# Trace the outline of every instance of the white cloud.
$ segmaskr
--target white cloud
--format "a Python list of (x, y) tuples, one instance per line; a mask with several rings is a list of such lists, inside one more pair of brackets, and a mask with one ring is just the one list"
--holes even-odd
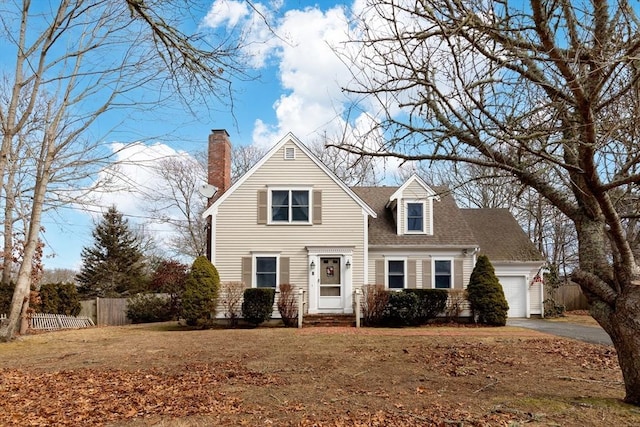
[(174, 230), (166, 223), (167, 219), (180, 220), (184, 219), (181, 213), (174, 207), (166, 207), (161, 211), (162, 219), (151, 213), (154, 196), (172, 193), (167, 183), (159, 174), (160, 167), (162, 162), (172, 158), (186, 159), (194, 163), (193, 173), (202, 174), (202, 184), (206, 178), (205, 171), (199, 171), (198, 162), (188, 154), (182, 151), (178, 151), (164, 144), (158, 143), (149, 144), (139, 143), (127, 145), (120, 143), (113, 143), (110, 147), (114, 154), (114, 162), (99, 173), (94, 183), (94, 189), (86, 199), (82, 209), (89, 213), (95, 222), (101, 219), (103, 214), (110, 206), (114, 206), (130, 220), (131, 225), (145, 225), (146, 230), (151, 233), (157, 243), (161, 244), (163, 240), (173, 236)]
[[(335, 50), (346, 50), (351, 30), (350, 23), (352, 10), (359, 11), (363, 7), (356, 2), (353, 10), (346, 6), (335, 6), (323, 11), (319, 6), (288, 10), (283, 14), (278, 14), (277, 6), (252, 3), (267, 19), (268, 27), (260, 15), (250, 11), (246, 14), (230, 13), (245, 3), (226, 0), (216, 0), (210, 10), (220, 10), (227, 5), (224, 13), (219, 12), (217, 20), (209, 19), (205, 24), (213, 27), (236, 24), (245, 28), (243, 32), (249, 41), (245, 52), (252, 57), (253, 66), (269, 73), (274, 62), (282, 93), (272, 104), (276, 117), (276, 123), (268, 123), (261, 117), (254, 119), (253, 144), (269, 147), (282, 138), (287, 132), (291, 132), (307, 143), (326, 135), (330, 137), (343, 134), (346, 130), (347, 135), (361, 135), (380, 109), (379, 105), (365, 105), (368, 110), (347, 118), (347, 108), (352, 102), (342, 90), (352, 82), (351, 71)], [(366, 139), (367, 148), (372, 148), (380, 142)], [(390, 165), (398, 162), (388, 161), (385, 167), (388, 173)]]
[(217, 27), (225, 23), (227, 27), (235, 27), (241, 20), (244, 21), (250, 14), (249, 8), (246, 2), (240, 1), (218, 0), (213, 3), (209, 11), (203, 20), (203, 24), (210, 27)]
[(168, 157), (182, 155), (171, 147), (158, 143), (149, 145), (138, 143), (127, 145), (120, 143), (113, 143), (110, 147), (114, 154), (114, 163), (101, 171), (96, 182), (104, 183), (104, 186), (99, 186), (92, 193), (92, 203), (105, 208), (114, 205), (122, 212), (132, 215), (144, 216), (145, 212), (139, 205), (139, 201), (146, 195), (158, 190), (158, 182), (155, 170), (159, 161)]

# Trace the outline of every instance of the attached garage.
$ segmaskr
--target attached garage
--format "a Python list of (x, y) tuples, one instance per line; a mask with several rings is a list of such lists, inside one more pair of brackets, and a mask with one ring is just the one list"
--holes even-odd
[(509, 305), (508, 317), (510, 318), (527, 317), (527, 285), (525, 276), (498, 276), (499, 281), (501, 284), (506, 298)]

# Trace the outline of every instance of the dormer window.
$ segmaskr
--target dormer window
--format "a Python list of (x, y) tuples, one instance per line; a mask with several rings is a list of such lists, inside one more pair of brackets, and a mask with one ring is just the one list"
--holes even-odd
[(424, 207), (423, 203), (407, 203), (407, 232), (424, 232)]
[(426, 231), (425, 210), (425, 202), (421, 201), (411, 201), (405, 203), (405, 234), (424, 234)]

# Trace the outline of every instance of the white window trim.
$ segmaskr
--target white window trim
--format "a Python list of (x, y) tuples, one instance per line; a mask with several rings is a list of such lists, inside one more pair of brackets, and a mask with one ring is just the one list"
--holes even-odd
[[(313, 187), (301, 187), (289, 186), (287, 187), (269, 187), (267, 194), (268, 203), (267, 210), (267, 224), (272, 225), (313, 225)], [(272, 191), (308, 191), (308, 221), (305, 222), (301, 221), (292, 221), (291, 202), (291, 198), (290, 196), (289, 209), (289, 221), (273, 221), (272, 212)]]
[(441, 289), (454, 289), (455, 267), (454, 257), (438, 257), (436, 258), (432, 258), (431, 273), (432, 271), (431, 284), (431, 288), (436, 290), (436, 274), (435, 265), (436, 261), (449, 261), (451, 266), (450, 277), (450, 288), (438, 288)]
[[(385, 257), (384, 260), (385, 274), (384, 278), (385, 284), (385, 289), (390, 290), (397, 290), (406, 289), (408, 284), (408, 257), (395, 257)], [(403, 261), (404, 265), (404, 279), (403, 288), (389, 288), (389, 261)]]
[[(257, 288), (257, 258), (276, 258), (276, 284), (275, 289), (278, 290), (280, 281), (280, 253), (266, 252), (259, 253), (252, 253), (252, 281), (251, 288)], [(264, 288), (267, 289), (274, 289), (272, 288)]]
[[(435, 198), (431, 197), (428, 200), (428, 210), (429, 216), (425, 229), (425, 233), (429, 235), (433, 235), (434, 233), (434, 217), (433, 219), (434, 211), (434, 199)], [(426, 219), (426, 214), (425, 216), (425, 221)]]
[[(403, 220), (404, 226), (404, 234), (427, 234), (427, 204), (426, 200), (414, 200), (408, 199), (404, 201), (404, 216)], [(408, 225), (408, 204), (421, 204), (423, 212), (422, 213), (422, 231), (409, 230)]]

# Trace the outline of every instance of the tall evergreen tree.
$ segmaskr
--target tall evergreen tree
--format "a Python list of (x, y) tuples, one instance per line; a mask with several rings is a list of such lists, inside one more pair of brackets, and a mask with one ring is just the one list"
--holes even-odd
[(128, 222), (116, 208), (112, 205), (104, 215), (102, 220), (92, 233), (94, 240), (93, 246), (83, 248), (81, 255), (83, 262), (81, 272), (75, 277), (81, 285), (80, 291), (85, 295), (103, 297), (111, 297), (131, 294), (143, 289), (145, 280), (143, 256), (138, 238), (129, 227)]

